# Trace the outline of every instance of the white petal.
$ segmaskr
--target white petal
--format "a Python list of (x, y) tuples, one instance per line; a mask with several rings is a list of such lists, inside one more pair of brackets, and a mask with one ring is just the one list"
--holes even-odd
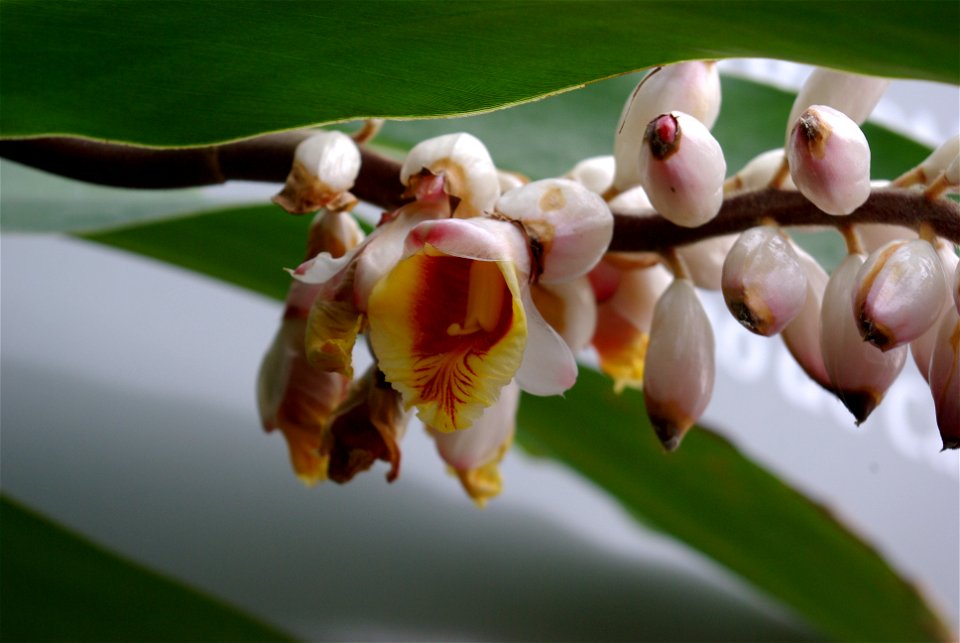
[(550, 327), (540, 314), (532, 300), (528, 289), (523, 290), (523, 306), (527, 315), (528, 335), (522, 363), (516, 374), (516, 381), (522, 390), (534, 395), (545, 396), (560, 394), (572, 387), (577, 377), (577, 365), (571, 350), (557, 332)]
[(316, 177), (334, 192), (343, 192), (352, 188), (360, 170), (361, 160), (359, 149), (350, 137), (338, 131), (323, 131), (315, 134), (304, 140), (297, 146), (294, 157), (311, 175)]

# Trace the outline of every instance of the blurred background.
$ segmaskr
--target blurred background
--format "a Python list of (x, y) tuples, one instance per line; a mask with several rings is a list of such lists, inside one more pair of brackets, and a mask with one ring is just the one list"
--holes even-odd
[[(20, 233), (1, 237), (2, 491), (113, 550), (194, 585), (305, 639), (800, 639), (815, 636), (800, 620), (693, 550), (644, 528), (588, 482), (556, 464), (512, 450), (503, 465), (504, 494), (479, 512), (436, 458), (431, 441), (414, 425), (404, 441), (402, 476), (387, 486), (382, 466), (342, 487), (329, 484), (306, 490), (291, 473), (282, 437), (262, 434), (255, 405), (254, 386), (258, 365), (278, 326), (280, 303), (184, 270), (72, 238)], [(807, 380), (778, 340), (765, 340), (741, 330), (715, 293), (703, 294), (717, 336), (718, 370), (715, 394), (703, 420), (794, 487), (830, 508), (921, 589), (957, 630), (960, 607), (960, 463), (957, 452), (941, 453), (929, 392), (911, 360), (879, 409), (858, 429), (841, 404)], [(957, 132), (960, 122), (957, 87), (896, 80), (876, 113), (877, 121), (933, 146)], [(810, 68), (771, 61), (724, 61), (722, 70), (796, 89)], [(237, 184), (205, 190), (211, 204), (268, 199), (276, 186)], [(30, 171), (3, 162), (0, 206), (6, 207), (8, 185)]]

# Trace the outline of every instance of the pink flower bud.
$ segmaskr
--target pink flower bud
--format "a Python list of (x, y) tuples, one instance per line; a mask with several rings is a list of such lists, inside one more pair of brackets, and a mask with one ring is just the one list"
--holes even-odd
[(874, 109), (891, 81), (883, 78), (860, 75), (817, 67), (809, 76), (795, 99), (788, 122), (789, 129), (806, 109), (813, 105), (825, 105), (845, 114), (857, 124), (862, 124)]
[(884, 351), (889, 350), (918, 338), (932, 326), (940, 314), (946, 295), (946, 286), (940, 260), (930, 243), (919, 239), (910, 241), (893, 241), (873, 252), (857, 273), (852, 299), (854, 314), (861, 337)]
[(791, 242), (791, 246), (799, 259), (806, 276), (807, 292), (803, 306), (794, 319), (782, 330), (781, 335), (787, 348), (798, 364), (810, 378), (826, 389), (832, 390), (821, 350), (821, 335), (820, 320), (823, 296), (829, 277), (816, 260), (800, 248)]
[(613, 217), (607, 205), (601, 197), (579, 184), (565, 179), (547, 179), (534, 182), (504, 194), (497, 203), (496, 210), (509, 219), (522, 223), (530, 239), (535, 257), (540, 260), (539, 280), (544, 283), (569, 280), (584, 275), (597, 264), (609, 245), (613, 232)]
[(711, 61), (693, 61), (656, 68), (644, 77), (626, 103), (621, 116), (614, 141), (614, 154), (616, 161), (614, 187), (621, 192), (638, 184), (641, 180), (637, 157), (648, 123), (658, 115), (676, 110), (692, 115), (708, 128), (712, 127), (719, 112), (721, 98), (719, 74), (715, 63)]
[(807, 297), (807, 279), (798, 257), (783, 234), (776, 226), (769, 225), (750, 229), (740, 235), (724, 262), (722, 274), (722, 288), (726, 305), (737, 320), (750, 331), (763, 336), (771, 336), (777, 334), (800, 312)]
[(866, 201), (870, 193), (870, 148), (859, 126), (842, 113), (824, 105), (814, 105), (803, 112), (792, 128), (787, 149), (787, 153), (792, 179), (802, 194), (821, 210), (831, 215), (843, 215), (850, 214)]
[(831, 275), (824, 294), (821, 315), (821, 349), (825, 366), (830, 379), (832, 390), (855, 417), (858, 425), (864, 421), (881, 401), (886, 391), (898, 375), (905, 361), (907, 349), (903, 346), (883, 352), (861, 339), (853, 313), (852, 296), (857, 274), (864, 261), (863, 255), (850, 254)]
[(691, 282), (685, 279), (676, 279), (658, 301), (654, 310), (643, 378), (645, 401), (648, 415), (661, 442), (668, 451), (676, 450), (685, 434), (702, 414), (712, 395), (715, 374), (714, 335), (708, 319)]
[(464, 218), (492, 211), (495, 203), (500, 194), (499, 180), (497, 171), (487, 149), (479, 139), (467, 133), (454, 133), (433, 138), (420, 142), (410, 150), (401, 168), (400, 182), (409, 186), (413, 178), (426, 171), (433, 175), (444, 177), (443, 189), (446, 194), (459, 200), (453, 215)]
[(938, 425), (943, 442), (943, 449), (960, 449), (960, 316), (952, 307), (948, 307), (938, 329), (935, 348), (930, 364), (928, 378), (935, 405)]
[(705, 126), (693, 117), (681, 112), (675, 111), (655, 117), (648, 125), (640, 155), (640, 180), (652, 204), (660, 214), (675, 224), (687, 227), (699, 226), (716, 216), (723, 202), (723, 187), (726, 165), (720, 145)]

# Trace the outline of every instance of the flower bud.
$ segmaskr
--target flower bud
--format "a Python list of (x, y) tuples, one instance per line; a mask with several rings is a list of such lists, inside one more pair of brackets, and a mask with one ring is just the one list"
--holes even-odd
[(821, 333), (820, 320), (823, 296), (829, 277), (816, 260), (792, 242), (790, 244), (798, 258), (806, 276), (807, 292), (802, 308), (792, 321), (782, 330), (781, 335), (787, 348), (798, 364), (810, 378), (826, 389), (832, 390), (821, 350)]
[(602, 195), (608, 191), (612, 185), (615, 168), (614, 156), (598, 156), (585, 159), (576, 164), (565, 176), (565, 178), (575, 181), (594, 193)]
[[(911, 342), (911, 352), (918, 369), (924, 378), (928, 380), (930, 365), (936, 342), (938, 330), (949, 309), (949, 304), (945, 301), (936, 322), (923, 335)], [(952, 243), (937, 239), (935, 242), (942, 269), (945, 274), (949, 274), (954, 271), (960, 271), (960, 260), (955, 251)]]
[(696, 227), (705, 223), (717, 215), (723, 202), (723, 187), (726, 165), (720, 145), (705, 126), (693, 117), (681, 112), (664, 113), (652, 120), (646, 130), (640, 155), (640, 180), (652, 204), (660, 214), (675, 224), (686, 227)]
[(360, 170), (361, 160), (359, 149), (350, 137), (338, 131), (322, 131), (307, 138), (298, 145), (294, 154), (293, 166), (282, 191), (273, 198), (274, 202), (292, 214), (301, 214), (318, 210), (323, 207), (332, 210), (349, 209), (357, 200), (347, 191), (352, 188)]
[(569, 280), (584, 275), (597, 264), (609, 245), (613, 232), (613, 217), (607, 205), (601, 197), (579, 184), (565, 179), (547, 179), (534, 182), (504, 194), (497, 203), (496, 210), (509, 219), (522, 223), (530, 239), (533, 254), (540, 262), (539, 280), (544, 283)]
[(424, 170), (435, 176), (443, 176), (443, 189), (446, 194), (459, 200), (453, 214), (462, 218), (477, 216), (485, 212), (491, 212), (500, 194), (498, 173), (486, 148), (480, 140), (468, 133), (454, 133), (433, 138), (420, 142), (410, 150), (401, 168), (400, 181), (409, 187)]
[(638, 163), (638, 154), (647, 126), (657, 115), (676, 110), (692, 115), (708, 128), (712, 127), (719, 112), (721, 102), (720, 81), (716, 64), (711, 61), (692, 61), (656, 68), (644, 77), (626, 103), (621, 116), (614, 141), (614, 154), (616, 161), (614, 187), (620, 192), (636, 185), (641, 181)]
[[(777, 148), (760, 154), (747, 163), (741, 170), (727, 181), (725, 187), (728, 192), (735, 193), (758, 190), (770, 187), (783, 165), (785, 157), (785, 152), (783, 148)], [(796, 188), (789, 176), (786, 176), (784, 181), (776, 187), (783, 190), (795, 190)]]
[(866, 201), (870, 193), (870, 149), (865, 137), (859, 127), (841, 112), (823, 105), (814, 105), (803, 112), (792, 128), (787, 149), (787, 153), (792, 179), (802, 194), (821, 210), (831, 215), (843, 215), (850, 214)]
[(519, 402), (520, 387), (513, 381), (504, 387), (497, 402), (485, 410), (470, 428), (451, 433), (431, 430), (441, 457), (458, 477), (463, 487), (478, 506), (483, 507), (487, 501), (500, 493), (502, 486), (498, 466), (513, 440), (516, 424), (515, 417)]
[(644, 396), (648, 415), (661, 442), (668, 451), (676, 450), (686, 432), (702, 414), (712, 394), (715, 373), (714, 336), (708, 319), (691, 282), (685, 279), (676, 279), (658, 301), (654, 310), (644, 372)]
[(940, 314), (946, 295), (946, 285), (938, 255), (928, 241), (918, 239), (910, 241), (893, 241), (873, 252), (857, 273), (852, 299), (854, 313), (860, 335), (866, 341), (885, 351), (917, 339), (932, 326)]
[(723, 264), (722, 277), (722, 290), (727, 307), (738, 321), (750, 331), (763, 336), (771, 336), (780, 332), (801, 311), (807, 295), (807, 282), (805, 273), (796, 254), (783, 234), (776, 226), (768, 225), (747, 230), (740, 235)]
[(857, 124), (862, 124), (874, 109), (889, 85), (889, 79), (860, 75), (816, 67), (806, 81), (795, 99), (788, 121), (788, 129), (792, 126), (804, 111), (813, 105), (825, 105), (843, 113)]
[(499, 185), (500, 195), (510, 190), (521, 187), (530, 182), (528, 178), (518, 173), (498, 169), (497, 174)]
[(936, 343), (930, 365), (928, 380), (934, 400), (938, 425), (943, 442), (943, 449), (960, 449), (960, 316), (951, 306), (947, 308), (937, 332)]
[(960, 264), (959, 262), (955, 270), (953, 285), (953, 294), (955, 306), (959, 314), (960, 312)]
[(934, 181), (956, 158), (960, 157), (960, 135), (956, 135), (943, 143), (926, 158), (920, 165), (897, 178), (892, 184), (899, 187), (907, 187), (917, 184), (928, 185)]
[[(598, 354), (600, 369), (614, 380), (614, 391), (621, 392), (625, 387), (642, 388), (645, 368), (645, 363), (654, 308), (658, 299), (673, 281), (668, 270), (661, 265), (655, 265), (651, 267), (618, 271), (619, 277), (614, 293), (599, 305), (597, 313), (597, 325), (593, 340), (593, 344)], [(608, 266), (606, 259), (600, 266)]]
[(830, 379), (832, 390), (855, 417), (858, 425), (864, 421), (881, 401), (886, 391), (902, 369), (906, 356), (907, 348), (902, 346), (883, 352), (871, 344), (862, 341), (853, 314), (852, 295), (857, 274), (864, 261), (863, 255), (851, 254), (841, 264), (830, 277), (824, 295), (821, 314), (821, 349), (825, 366)]

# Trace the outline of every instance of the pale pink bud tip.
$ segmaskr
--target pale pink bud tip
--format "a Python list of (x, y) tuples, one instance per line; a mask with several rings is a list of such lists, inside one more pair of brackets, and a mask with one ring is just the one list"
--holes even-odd
[(718, 215), (723, 199), (723, 187), (726, 165), (720, 145), (700, 121), (685, 113), (676, 111), (656, 117), (648, 125), (640, 155), (640, 172), (641, 182), (652, 204), (660, 214), (675, 224), (687, 227), (695, 227), (703, 224)]
[(865, 137), (859, 127), (841, 112), (823, 105), (814, 105), (802, 113), (791, 132), (787, 154), (792, 179), (802, 194), (821, 210), (832, 215), (843, 215), (850, 214), (866, 201), (870, 193), (870, 149)]
[(853, 293), (853, 310), (860, 335), (866, 341), (885, 351), (917, 339), (927, 331), (938, 318), (946, 296), (946, 285), (938, 254), (927, 241), (917, 239), (910, 241), (895, 241), (887, 244), (871, 254), (856, 275), (856, 288)]
[(648, 415), (659, 439), (668, 451), (676, 450), (684, 435), (702, 414), (712, 394), (714, 379), (714, 335), (708, 319), (691, 282), (684, 279), (676, 279), (660, 298), (654, 309), (643, 375), (645, 401)]
[(722, 274), (722, 291), (729, 310), (745, 328), (759, 335), (770, 336), (777, 334), (800, 312), (807, 297), (807, 281), (805, 272), (796, 254), (787, 240), (775, 226), (763, 226), (745, 231), (737, 240), (724, 262)]

